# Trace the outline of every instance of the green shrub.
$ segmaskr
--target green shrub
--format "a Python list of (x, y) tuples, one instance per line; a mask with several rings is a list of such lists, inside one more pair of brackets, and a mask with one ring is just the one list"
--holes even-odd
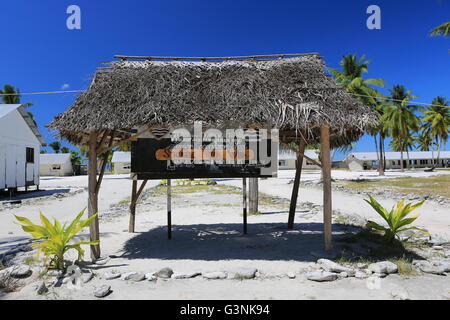
[(370, 204), (375, 211), (388, 223), (388, 228), (372, 221), (368, 221), (366, 226), (371, 229), (375, 229), (384, 232), (384, 237), (387, 242), (392, 243), (399, 233), (408, 230), (416, 230), (428, 236), (431, 236), (427, 231), (413, 226), (408, 226), (416, 220), (421, 215), (408, 216), (412, 211), (420, 207), (425, 202), (422, 201), (415, 204), (409, 203), (405, 205), (404, 200), (399, 201), (389, 212), (376, 201), (373, 197), (369, 195), (370, 200), (364, 200)]
[[(43, 239), (42, 242), (33, 244), (34, 247), (38, 247), (37, 257), (39, 257), (41, 253), (45, 256), (44, 262), (48, 268), (64, 269), (64, 256), (67, 251), (74, 248), (78, 253), (78, 260), (82, 259), (84, 255), (84, 251), (81, 247), (81, 245), (95, 245), (99, 243), (99, 241), (80, 242), (72, 242), (72, 240), (82, 229), (86, 227), (94, 220), (97, 215), (95, 215), (85, 220), (80, 220), (86, 210), (84, 208), (71, 223), (67, 227), (67, 223), (61, 224), (55, 218), (53, 224), (40, 212), (41, 225), (34, 224), (29, 219), (19, 216), (15, 216), (21, 225), (22, 229), (36, 239)], [(50, 263), (46, 263), (50, 257)]]

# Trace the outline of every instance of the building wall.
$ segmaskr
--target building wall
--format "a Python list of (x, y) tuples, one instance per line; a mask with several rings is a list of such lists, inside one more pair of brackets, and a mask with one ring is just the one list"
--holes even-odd
[[(361, 160), (354, 158), (356, 159), (349, 159), (346, 161), (350, 170), (355, 171), (359, 171), (375, 169), (377, 168), (377, 163), (374, 161), (365, 161)], [(410, 159), (410, 168), (429, 168), (433, 166), (433, 162), (432, 159), (421, 159), (423, 160), (415, 159)], [(386, 160), (386, 169), (401, 169), (401, 164), (400, 160)], [(444, 167), (450, 161), (450, 159), (445, 158), (439, 160), (439, 164), (435, 167), (440, 168)], [(407, 168), (407, 158), (405, 155), (404, 162), (404, 168)], [(436, 159), (433, 160), (436, 162)]]
[[(0, 189), (23, 187), (33, 185), (39, 185), (39, 163), (40, 143), (23, 118), (16, 109), (0, 119)], [(34, 162), (27, 162), (26, 153), (27, 148), (32, 148), (34, 151)]]
[(115, 162), (113, 165), (113, 169), (115, 174), (126, 174), (131, 173), (131, 169), (130, 165), (131, 165), (130, 163), (122, 162)]
[[(291, 170), (296, 169), (296, 159), (279, 159), (278, 162), (278, 169), (281, 170)], [(320, 169), (318, 166), (312, 163), (308, 160), (307, 159), (303, 159), (303, 162), (302, 169)]]
[[(62, 164), (44, 164), (40, 165), (39, 171), (41, 176), (69, 176), (73, 175), (73, 169), (70, 160), (69, 160)], [(55, 168), (59, 166), (59, 169)]]

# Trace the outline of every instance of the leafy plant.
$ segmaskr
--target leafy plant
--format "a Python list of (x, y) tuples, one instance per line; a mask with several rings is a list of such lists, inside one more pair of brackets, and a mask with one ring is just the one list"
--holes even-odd
[(408, 216), (412, 211), (420, 207), (425, 201), (421, 201), (415, 204), (409, 203), (405, 205), (404, 200), (399, 201), (389, 212), (376, 201), (373, 197), (369, 195), (370, 201), (365, 199), (366, 202), (371, 205), (374, 210), (387, 222), (388, 226), (387, 228), (373, 221), (368, 221), (366, 227), (385, 232), (384, 237), (387, 242), (392, 242), (399, 233), (408, 230), (416, 230), (430, 237), (430, 235), (427, 231), (413, 226), (408, 226), (417, 219), (420, 215)]
[(84, 255), (84, 251), (81, 247), (81, 245), (95, 245), (99, 243), (99, 241), (79, 242), (72, 242), (73, 238), (84, 228), (88, 226), (93, 221), (97, 215), (96, 214), (85, 220), (81, 220), (85, 210), (84, 208), (70, 224), (64, 223), (63, 225), (55, 219), (53, 225), (40, 211), (40, 220), (42, 225), (35, 224), (25, 217), (15, 216), (20, 223), (23, 230), (28, 233), (33, 237), (37, 239), (45, 239), (42, 242), (33, 244), (34, 247), (38, 247), (37, 257), (39, 257), (41, 253), (45, 256), (44, 262), (46, 265), (49, 258), (51, 258), (47, 268), (64, 269), (64, 256), (67, 251), (74, 248), (78, 253), (78, 260), (80, 261)]

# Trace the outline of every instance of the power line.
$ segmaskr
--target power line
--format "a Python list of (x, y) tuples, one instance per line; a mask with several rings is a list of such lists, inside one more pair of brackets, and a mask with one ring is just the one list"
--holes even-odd
[[(84, 90), (68, 90), (64, 91), (51, 91), (37, 92), (15, 93), (6, 93), (0, 94), (0, 96), (10, 96), (33, 95), (55, 94), (74, 93), (78, 93), (86, 91)], [(416, 101), (409, 101), (409, 104), (412, 104), (428, 106), (441, 106), (443, 105), (439, 105), (422, 102)], [(343, 90), (343, 88), (341, 87), (326, 87), (324, 88), (301, 88), (304, 89), (329, 90)], [(373, 96), (346, 92), (347, 93), (351, 95), (361, 97), (376, 98), (378, 98)], [(396, 102), (403, 102), (403, 100), (386, 97), (382, 97), (381, 99)]]
[(70, 90), (66, 91), (53, 91), (39, 92), (35, 92), (17, 93), (4, 93), (0, 94), (0, 96), (15, 96), (30, 95), (34, 95), (53, 94), (72, 93), (77, 93), (85, 91), (83, 90)]

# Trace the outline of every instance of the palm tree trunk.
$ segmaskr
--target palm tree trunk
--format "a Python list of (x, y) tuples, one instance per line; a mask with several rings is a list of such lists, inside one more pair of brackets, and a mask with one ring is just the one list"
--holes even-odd
[(407, 160), (407, 168), (409, 171), (411, 167), (409, 153), (408, 146), (406, 146)]
[(404, 172), (404, 168), (403, 153), (403, 149), (402, 147), (400, 153), (401, 151), (401, 171)]
[(383, 138), (381, 133), (380, 132), (379, 143), (379, 149), (380, 155), (378, 158), (379, 163), (378, 170), (379, 172), (379, 176), (383, 176), (385, 175), (384, 170), (384, 158), (383, 153), (384, 155), (383, 144)]
[(434, 167), (438, 167), (439, 165), (440, 157), (440, 153), (442, 145), (442, 137), (440, 137), (439, 140), (438, 147), (438, 151), (436, 163)]

